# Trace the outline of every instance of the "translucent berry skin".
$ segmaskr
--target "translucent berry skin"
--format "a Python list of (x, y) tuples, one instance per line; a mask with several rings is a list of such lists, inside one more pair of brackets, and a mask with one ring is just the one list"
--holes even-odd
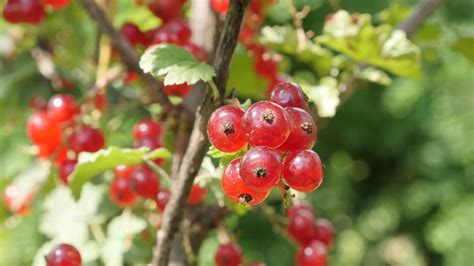
[(311, 217), (315, 217), (315, 213), (314, 209), (311, 204), (310, 204), (306, 202), (301, 202), (299, 203), (295, 203), (289, 206), (287, 210), (287, 217), (290, 219), (298, 215), (307, 215)]
[(192, 87), (186, 83), (181, 84), (167, 85), (162, 84), (162, 87), (165, 93), (166, 94), (172, 96), (184, 97), (185, 96), (191, 91)]
[(50, 6), (55, 9), (60, 9), (64, 8), (69, 5), (69, 0), (44, 0), (44, 4)]
[(113, 170), (115, 177), (120, 178), (131, 178), (136, 169), (136, 167), (134, 166), (120, 165), (114, 168), (116, 169)]
[(246, 185), (260, 191), (268, 191), (278, 184), (281, 178), (282, 172), (282, 161), (280, 155), (274, 149), (267, 147), (254, 147), (247, 152), (242, 158), (240, 165), (240, 173), (242, 178)]
[(263, 55), (256, 58), (254, 63), (254, 67), (256, 72), (259, 76), (264, 77), (269, 79), (273, 79), (277, 77), (278, 73), (278, 63), (272, 58), (265, 54), (263, 54)]
[(121, 29), (121, 33), (128, 41), (132, 46), (136, 46), (144, 43), (144, 38), (143, 34), (136, 24), (135, 26), (135, 24), (128, 22), (127, 22), (122, 25)]
[(49, 100), (47, 108), (48, 114), (51, 118), (61, 122), (67, 121), (73, 118), (76, 108), (74, 99), (72, 96), (64, 94), (57, 94)]
[(211, 0), (211, 6), (215, 12), (216, 11), (218, 13), (223, 14), (227, 13), (229, 6), (229, 0)]
[(104, 136), (100, 130), (83, 125), (82, 128), (77, 130), (70, 136), (69, 141), (71, 149), (77, 153), (84, 152), (95, 152), (103, 148), (105, 144)]
[(281, 106), (269, 101), (259, 101), (261, 102), (254, 103), (245, 113), (242, 119), (242, 128), (248, 143), (253, 146), (264, 146), (276, 148), (285, 142), (290, 132), (290, 127), (287, 113)]
[(220, 245), (217, 250), (215, 256), (215, 262), (216, 266), (236, 266), (241, 265), (243, 258), (242, 252), (237, 244), (233, 243), (227, 243), (229, 244)]
[(296, 254), (296, 266), (327, 266), (327, 250), (323, 243), (316, 241), (312, 241), (312, 242), (299, 248)]
[(187, 20), (180, 18), (176, 18), (163, 25), (160, 29), (164, 31), (172, 34), (176, 36), (178, 40), (177, 41), (178, 44), (184, 44), (189, 42), (191, 38), (192, 34), (192, 32), (187, 21)]
[(42, 1), (38, 0), (9, 0), (4, 6), (3, 12), (3, 16), (8, 22), (13, 23), (21, 23), (38, 24), (42, 22), (45, 16), (44, 7)]
[(191, 205), (199, 204), (203, 202), (204, 198), (206, 197), (208, 192), (208, 188), (206, 187), (201, 187), (200, 185), (196, 184), (194, 184), (188, 197), (187, 203)]
[(316, 236), (316, 229), (314, 226), (314, 218), (307, 213), (293, 216), (289, 218), (288, 231), (291, 236), (299, 243), (303, 245), (307, 244), (314, 240)]
[(58, 172), (60, 179), (63, 183), (63, 184), (67, 185), (68, 183), (68, 177), (74, 170), (76, 166), (77, 162), (77, 160), (68, 160), (64, 162), (59, 166)]
[(222, 187), (224, 192), (229, 199), (236, 203), (243, 204), (257, 205), (264, 201), (269, 195), (270, 191), (259, 191), (246, 185), (241, 177), (240, 172), (240, 168), (241, 158), (236, 158), (229, 163), (225, 169), (223, 174), (222, 181)]
[(109, 195), (112, 201), (119, 206), (123, 207), (127, 207), (133, 205), (136, 199), (135, 195), (132, 189), (132, 185), (131, 180), (130, 178), (118, 177), (111, 182), (111, 183), (109, 187)]
[(177, 35), (173, 33), (165, 31), (161, 28), (155, 32), (155, 33), (153, 37), (152, 44), (164, 44), (162, 43), (169, 44), (179, 44), (179, 39)]
[(174, 0), (155, 0), (150, 4), (149, 3), (148, 7), (154, 14), (162, 19), (164, 23), (165, 23), (179, 16), (181, 12), (182, 4), (183, 6), (184, 1)]
[(49, 254), (46, 258), (47, 262), (47, 266), (81, 266), (82, 264), (81, 256), (78, 250), (74, 246), (67, 244), (59, 244), (52, 249)]
[(159, 123), (154, 121), (151, 119), (144, 119), (139, 121), (134, 125), (133, 130), (133, 135), (136, 141), (137, 140), (138, 140), (146, 138), (158, 138), (161, 132), (161, 127)]
[(151, 169), (145, 166), (139, 166), (135, 172), (132, 177), (132, 188), (136, 193), (138, 195), (142, 197), (147, 198), (154, 199), (158, 192), (160, 187), (159, 178)]
[(315, 239), (321, 242), (325, 245), (328, 250), (331, 248), (334, 241), (335, 236), (335, 232), (334, 228), (332, 224), (329, 220), (325, 219), (317, 219), (314, 223), (316, 230), (317, 234)]
[(293, 107), (300, 108), (306, 111), (309, 109), (308, 104), (306, 100), (306, 97), (302, 89), (297, 84), (289, 82), (279, 83), (279, 84), (275, 86), (271, 93), (270, 98), (271, 101), (276, 103), (284, 107)]
[(171, 195), (171, 192), (167, 189), (161, 189), (157, 194), (155, 201), (156, 201), (158, 209), (163, 213), (168, 202)]
[(59, 124), (56, 120), (52, 119), (48, 116), (46, 112), (38, 112), (31, 115), (28, 120), (27, 125), (27, 130), (29, 138), (34, 144), (44, 144), (52, 148), (58, 147), (61, 139), (61, 129)]
[(311, 149), (316, 141), (317, 137), (317, 128), (315, 123), (310, 114), (303, 110), (303, 109), (291, 107), (284, 108), (288, 115), (290, 126), (290, 133), (287, 139), (282, 145), (278, 147), (278, 150), (283, 152), (303, 150), (306, 149)]
[(214, 111), (209, 120), (207, 126), (207, 133), (211, 144), (221, 151), (228, 152), (235, 152), (240, 150), (248, 144), (242, 130), (242, 118), (245, 112), (243, 108), (236, 106), (229, 105), (227, 106), (223, 106)]
[(298, 191), (303, 192), (309, 192), (314, 190), (318, 188), (321, 184), (323, 180), (323, 171), (321, 162), (318, 154), (311, 150), (304, 150), (289, 154), (285, 161), (284, 166), (283, 175), (288, 185), (292, 188)]

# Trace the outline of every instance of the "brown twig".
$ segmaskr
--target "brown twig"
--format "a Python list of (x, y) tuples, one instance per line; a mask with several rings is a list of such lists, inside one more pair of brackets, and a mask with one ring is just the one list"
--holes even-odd
[(159, 82), (150, 75), (143, 72), (139, 66), (139, 58), (132, 47), (128, 42), (113, 26), (102, 9), (97, 5), (95, 1), (87, 0), (77, 0), (87, 12), (92, 19), (96, 22), (100, 30), (109, 37), (114, 47), (120, 55), (124, 64), (131, 70), (137, 73), (139, 76), (150, 89), (153, 97), (162, 105), (166, 111), (171, 104), (168, 98), (161, 89)]
[(444, 3), (444, 0), (424, 0), (416, 6), (410, 15), (396, 27), (404, 31), (405, 31), (408, 37), (412, 37), (415, 33), (430, 16)]
[[(173, 240), (178, 230), (184, 215), (186, 205), (186, 201), (189, 194), (195, 177), (200, 167), (208, 146), (208, 142), (206, 134), (206, 127), (207, 121), (213, 111), (220, 103), (220, 101), (212, 101), (212, 91), (208, 85), (203, 102), (198, 109), (194, 125), (187, 150), (180, 168), (178, 179), (174, 187), (166, 209), (164, 213), (161, 227), (157, 234), (157, 242), (153, 254), (152, 265), (158, 265), (163, 266), (167, 265)], [(214, 81), (218, 88), (221, 99), (224, 97), (228, 74), (229, 65), (235, 49), (248, 0), (237, 0), (231, 2), (219, 44), (216, 50), (213, 66), (217, 74)]]

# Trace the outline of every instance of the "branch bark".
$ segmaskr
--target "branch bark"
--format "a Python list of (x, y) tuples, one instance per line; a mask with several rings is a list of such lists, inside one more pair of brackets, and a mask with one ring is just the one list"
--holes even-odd
[(430, 16), (444, 3), (444, 0), (424, 0), (416, 6), (412, 12), (409, 17), (399, 24), (397, 28), (405, 31), (408, 37), (412, 37), (415, 33)]
[(214, 80), (218, 88), (220, 95), (220, 99), (212, 99), (212, 92), (209, 86), (207, 86), (203, 101), (198, 108), (194, 125), (187, 150), (180, 168), (178, 179), (173, 187), (171, 196), (169, 200), (168, 205), (164, 212), (161, 227), (157, 234), (156, 246), (153, 253), (152, 265), (164, 266), (168, 264), (169, 256), (173, 241), (184, 216), (187, 198), (190, 192), (195, 177), (199, 169), (208, 147), (208, 142), (206, 134), (206, 127), (207, 121), (211, 114), (222, 101), (224, 97), (228, 74), (229, 65), (236, 47), (241, 26), (248, 0), (236, 0), (230, 2), (230, 6), (227, 15), (224, 27), (214, 58), (213, 66), (216, 70), (217, 75)]
[(114, 27), (102, 9), (94, 1), (88, 0), (78, 0), (82, 7), (86, 10), (88, 14), (97, 24), (100, 30), (109, 37), (114, 47), (120, 55), (124, 64), (131, 70), (137, 73), (139, 76), (150, 89), (153, 98), (156, 98), (166, 111), (171, 104), (167, 96), (163, 92), (159, 82), (150, 75), (143, 72), (139, 66), (139, 58), (133, 48), (128, 42)]

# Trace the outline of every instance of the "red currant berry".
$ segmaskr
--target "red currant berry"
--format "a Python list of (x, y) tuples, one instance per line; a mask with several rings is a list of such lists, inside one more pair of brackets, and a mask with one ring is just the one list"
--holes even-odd
[(136, 169), (136, 167), (131, 165), (130, 166), (124, 165), (120, 165), (116, 167), (113, 170), (115, 177), (120, 178), (131, 178)]
[(136, 82), (137, 77), (137, 73), (132, 71), (128, 71), (124, 77), (123, 80), (124, 84), (130, 84), (134, 82), (135, 80)]
[(68, 121), (74, 116), (75, 112), (75, 102), (73, 97), (69, 95), (63, 94), (58, 94), (49, 99), (47, 110), (48, 110), (48, 114), (51, 118), (56, 120), (60, 122)]
[(275, 148), (283, 144), (289, 135), (290, 131), (290, 128), (288, 116), (286, 112), (281, 106), (269, 101), (259, 101), (261, 102), (254, 103), (245, 113), (242, 120), (242, 125), (243, 131), (249, 144), (253, 146), (266, 146)]
[(164, 23), (166, 23), (171, 20), (175, 18), (180, 16), (181, 10), (182, 7), (184, 2), (183, 1), (173, 0), (154, 0), (153, 2), (148, 5), (148, 7), (154, 14), (162, 19)]
[(23, 216), (27, 215), (30, 211), (30, 207), (29, 205), (32, 199), (32, 198), (31, 194), (27, 194), (26, 196), (21, 195), (21, 194), (17, 186), (13, 185), (9, 185), (4, 191), (3, 198), (4, 205), (13, 213), (18, 215)]
[(179, 43), (179, 39), (177, 35), (173, 33), (169, 32), (166, 31), (161, 28), (159, 28), (155, 33), (153, 39), (152, 44), (177, 44)]
[(135, 192), (140, 196), (146, 198), (151, 198), (151, 199), (155, 198), (158, 192), (160, 187), (159, 178), (151, 169), (145, 166), (140, 166), (134, 173), (132, 177), (132, 187)]
[(171, 192), (167, 189), (163, 189), (159, 191), (156, 197), (156, 201), (158, 209), (163, 213), (168, 202), (171, 195)]
[(162, 87), (165, 93), (166, 94), (172, 96), (184, 97), (185, 96), (189, 93), (192, 88), (192, 86), (191, 86), (186, 83), (181, 83), (183, 84), (166, 85), (162, 84)]
[(199, 46), (192, 43), (187, 43), (181, 46), (189, 52), (192, 53), (195, 58), (200, 61), (203, 62), (207, 61), (207, 55), (203, 48)]
[(300, 215), (293, 216), (289, 218), (288, 231), (291, 236), (299, 243), (303, 245), (309, 243), (314, 240), (317, 232), (314, 226), (314, 218), (307, 213), (300, 213)]
[(189, 42), (191, 38), (192, 32), (187, 21), (183, 19), (179, 18), (176, 18), (162, 26), (162, 30), (163, 30), (176, 36), (178, 40), (177, 44), (184, 44)]
[(130, 178), (122, 177), (118, 177), (114, 179), (110, 185), (109, 189), (109, 193), (111, 200), (115, 203), (120, 206), (125, 207), (131, 206), (135, 202), (136, 198), (132, 189), (131, 180)]
[(301, 202), (299, 203), (295, 203), (289, 206), (287, 210), (287, 216), (290, 220), (293, 217), (300, 215), (306, 215), (312, 217), (316, 216), (315, 215), (315, 213), (314, 209), (311, 204), (310, 204), (306, 202)]
[(242, 158), (240, 166), (240, 173), (244, 182), (249, 186), (260, 191), (268, 191), (278, 184), (281, 178), (282, 172), (282, 161), (280, 156), (274, 149), (267, 147), (254, 147), (247, 152)]
[(77, 160), (68, 160), (66, 161), (60, 165), (58, 170), (60, 179), (63, 183), (63, 184), (67, 185), (68, 183), (68, 177), (74, 170), (76, 166), (77, 162)]
[(44, 4), (50, 6), (55, 9), (60, 9), (64, 8), (69, 5), (69, 0), (44, 0)]
[(289, 108), (284, 108), (287, 112), (290, 123), (290, 133), (288, 137), (284, 143), (280, 146), (278, 148), (279, 151), (295, 151), (312, 148), (317, 138), (317, 130), (316, 125), (310, 114), (303, 110), (299, 108), (287, 107)]
[[(280, 84), (288, 81), (288, 77), (285, 75), (280, 74), (274, 79), (270, 80), (270, 82), (268, 86), (266, 91), (268, 95), (272, 95), (271, 94), (276, 87)], [(284, 105), (279, 104), (282, 106)], [(303, 107), (302, 109), (304, 109)]]
[(327, 250), (323, 243), (316, 241), (312, 241), (312, 242), (299, 248), (296, 254), (296, 266), (327, 266)]
[(297, 84), (289, 82), (279, 83), (281, 84), (276, 85), (271, 94), (270, 100), (284, 107), (295, 107), (300, 108), (308, 112), (308, 106), (305, 95), (303, 91)]
[(132, 46), (136, 46), (144, 43), (144, 38), (143, 34), (136, 24), (135, 26), (135, 24), (128, 22), (124, 23), (121, 28), (121, 33), (128, 41)]
[[(142, 147), (146, 147), (151, 151), (163, 147), (163, 146), (159, 140), (155, 137), (147, 137), (140, 139), (135, 142), (135, 147), (138, 148)], [(154, 164), (161, 165), (163, 162), (163, 160), (159, 158), (152, 161), (156, 163)]]
[(58, 148), (58, 144), (52, 144), (54, 145), (46, 144), (38, 144), (37, 146), (38, 150), (37, 157), (41, 159), (45, 159), (53, 155), (57, 149)]
[(151, 119), (144, 119), (139, 121), (134, 125), (133, 130), (133, 135), (136, 141), (137, 140), (138, 140), (146, 138), (158, 138), (161, 132), (161, 127), (159, 123), (154, 121)]
[(203, 202), (204, 198), (206, 197), (208, 192), (208, 188), (204, 187), (202, 187), (198, 184), (194, 184), (188, 197), (188, 201), (187, 199), (188, 204), (193, 205), (199, 204)]
[(318, 154), (311, 150), (305, 150), (297, 152), (291, 154), (286, 158), (284, 166), (283, 175), (288, 185), (292, 188), (298, 191), (303, 192), (309, 192), (314, 190), (318, 188), (321, 184), (323, 180), (323, 171), (321, 162)]
[(240, 168), (241, 158), (236, 158), (228, 164), (224, 171), (222, 179), (222, 187), (224, 192), (227, 196), (231, 200), (236, 203), (243, 204), (257, 205), (264, 201), (269, 195), (270, 191), (261, 192), (250, 187), (245, 184), (240, 174)]
[(81, 256), (78, 250), (74, 246), (67, 244), (59, 244), (52, 249), (49, 254), (46, 258), (47, 262), (47, 266), (81, 266), (82, 264)]
[(215, 262), (216, 266), (236, 266), (241, 265), (243, 258), (242, 251), (241, 251), (239, 246), (235, 243), (230, 243), (228, 244), (220, 245), (217, 250), (215, 256)]
[(243, 108), (236, 106), (229, 105), (227, 106), (223, 106), (214, 111), (209, 120), (207, 126), (207, 134), (212, 145), (218, 149), (225, 152), (235, 152), (240, 150), (247, 145), (242, 129), (242, 118), (245, 112)]
[(105, 144), (104, 136), (100, 130), (84, 125), (79, 129), (77, 130), (70, 136), (69, 141), (71, 149), (77, 153), (84, 152), (95, 152), (103, 148)]
[(239, 37), (239, 40), (242, 44), (247, 45), (251, 44), (252, 43), (255, 32), (254, 30), (248, 27), (244, 26), (245, 27), (242, 27)]
[(223, 14), (227, 13), (227, 12), (229, 8), (229, 0), (211, 0), (211, 7), (218, 13)]
[(59, 145), (61, 138), (61, 129), (59, 124), (56, 120), (52, 119), (48, 116), (46, 112), (38, 112), (31, 115), (28, 121), (27, 126), (28, 135), (31, 141), (35, 144), (43, 144), (53, 148), (55, 148)]
[(37, 111), (42, 111), (46, 110), (47, 104), (44, 98), (40, 96), (34, 96), (30, 99), (29, 106), (30, 108)]
[(316, 233), (317, 231), (316, 238), (314, 239), (318, 240), (324, 244), (328, 250), (331, 248), (335, 237), (335, 232), (334, 228), (332, 224), (329, 220), (325, 219), (318, 219), (315, 221)]
[(267, 54), (266, 53), (259, 56), (257, 56), (254, 63), (254, 67), (256, 72), (259, 76), (267, 78), (271, 80), (277, 77), (278, 73), (278, 65), (277, 61)]
[(14, 23), (22, 23), (37, 24), (41, 23), (44, 18), (45, 14), (44, 7), (41, 0), (8, 0), (4, 7), (3, 11), (3, 15), (5, 19), (9, 22)]
[(55, 152), (55, 158), (54, 163), (58, 166), (59, 166), (68, 160), (68, 155), (69, 151), (68, 147), (62, 145), (58, 147)]
[(94, 105), (96, 109), (100, 110), (104, 110), (108, 102), (107, 96), (104, 90), (99, 90), (95, 93), (94, 98)]

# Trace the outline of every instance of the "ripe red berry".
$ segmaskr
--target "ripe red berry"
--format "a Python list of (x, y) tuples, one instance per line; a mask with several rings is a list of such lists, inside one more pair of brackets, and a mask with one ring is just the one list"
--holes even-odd
[(247, 143), (242, 130), (242, 120), (245, 110), (242, 108), (237, 106), (227, 105), (228, 106), (223, 106), (214, 111), (209, 120), (207, 126), (207, 134), (212, 145), (218, 149), (225, 152), (235, 152), (241, 150)]
[(109, 189), (109, 195), (113, 202), (120, 206), (125, 207), (131, 206), (135, 202), (136, 198), (132, 189), (132, 186), (131, 179), (126, 177), (116, 177), (111, 183)]
[(136, 167), (131, 165), (130, 166), (124, 165), (120, 165), (116, 167), (115, 167), (113, 171), (116, 178), (131, 178), (136, 169)]
[(288, 137), (284, 143), (280, 146), (278, 148), (279, 151), (295, 151), (312, 148), (317, 138), (317, 128), (315, 123), (310, 114), (300, 108), (288, 107), (286, 109), (290, 123), (290, 133)]
[(50, 6), (55, 9), (61, 9), (69, 5), (69, 0), (44, 0), (44, 4), (48, 6)]
[(317, 234), (315, 239), (318, 240), (324, 244), (328, 250), (331, 248), (335, 237), (335, 232), (334, 228), (332, 224), (329, 220), (325, 219), (317, 219), (314, 224), (315, 224)]
[(314, 240), (317, 232), (314, 226), (314, 218), (307, 213), (299, 213), (301, 214), (289, 217), (288, 231), (291, 236), (299, 243), (303, 245), (307, 244)]
[[(266, 91), (269, 96), (277, 86), (282, 83), (287, 82), (288, 78), (286, 75), (279, 74), (278, 76), (271, 80), (267, 87)], [(282, 106), (284, 105), (279, 104)], [(304, 109), (303, 107), (302, 109)]]
[(30, 207), (29, 205), (32, 199), (32, 198), (31, 194), (29, 194), (22, 196), (17, 186), (13, 185), (9, 185), (9, 186), (5, 188), (3, 195), (3, 201), (5, 206), (13, 213), (18, 215), (23, 216), (27, 215), (30, 211)]
[(128, 71), (124, 77), (123, 80), (124, 84), (130, 84), (134, 82), (135, 80), (136, 82), (137, 77), (137, 73), (132, 71)]
[[(136, 148), (145, 147), (146, 147), (151, 151), (163, 147), (162, 143), (161, 143), (157, 137), (146, 137), (136, 140), (135, 145)], [(163, 162), (164, 161), (160, 158), (153, 160), (154, 163), (158, 165), (161, 165)]]
[(261, 102), (254, 103), (245, 113), (242, 120), (242, 125), (243, 131), (249, 144), (253, 146), (266, 146), (276, 148), (285, 142), (290, 132), (290, 127), (287, 113), (281, 106), (269, 101), (259, 101)]
[(40, 96), (34, 96), (30, 99), (29, 106), (30, 108), (37, 111), (42, 111), (46, 110), (47, 104), (44, 98)]
[(49, 254), (46, 258), (48, 266), (81, 266), (82, 264), (81, 256), (78, 250), (74, 246), (67, 244), (59, 244), (52, 249)]
[(43, 144), (54, 149), (58, 146), (61, 140), (61, 129), (59, 123), (55, 120), (50, 118), (44, 111), (35, 113), (30, 116), (28, 121), (27, 126), (28, 135), (31, 141), (35, 144)]
[(159, 178), (151, 169), (145, 166), (139, 166), (132, 176), (132, 189), (141, 197), (154, 199), (158, 192), (160, 187)]
[(269, 195), (270, 191), (264, 191), (264, 192), (256, 190), (253, 188), (246, 185), (243, 180), (240, 174), (240, 168), (241, 158), (236, 158), (228, 164), (224, 171), (222, 179), (222, 187), (224, 192), (229, 199), (236, 203), (244, 204), (257, 205), (264, 201)]
[(58, 172), (60, 179), (63, 183), (63, 184), (67, 185), (68, 183), (68, 177), (74, 170), (76, 166), (77, 162), (77, 160), (68, 160), (64, 162), (59, 166)]
[(316, 216), (315, 215), (315, 213), (314, 209), (311, 204), (310, 204), (306, 202), (298, 202), (300, 203), (295, 203), (289, 206), (287, 210), (287, 216), (289, 219), (298, 215), (306, 215), (312, 217)]
[(184, 1), (172, 0), (154, 0), (153, 2), (148, 5), (148, 7), (154, 14), (162, 19), (164, 23), (166, 23), (171, 20), (179, 16), (181, 12), (181, 9), (184, 3)]
[(143, 34), (136, 24), (135, 26), (135, 24), (128, 22), (127, 22), (122, 25), (121, 29), (121, 33), (128, 41), (132, 46), (136, 46), (144, 43), (144, 38)]
[(284, 166), (283, 175), (288, 185), (292, 188), (298, 191), (303, 192), (308, 192), (312, 191), (316, 189), (320, 186), (323, 181), (323, 170), (321, 162), (318, 154), (311, 150), (301, 150), (303, 151), (296, 152), (289, 154), (285, 161)]
[(186, 83), (181, 83), (183, 84), (166, 85), (162, 84), (162, 87), (165, 93), (166, 94), (172, 96), (184, 97), (185, 96), (189, 93), (192, 88), (192, 86), (191, 86)]
[(242, 251), (241, 251), (239, 246), (235, 243), (227, 243), (229, 244), (220, 245), (217, 250), (215, 256), (215, 262), (216, 266), (236, 266), (241, 265), (243, 258)]
[(144, 119), (139, 121), (134, 125), (133, 130), (133, 135), (136, 141), (137, 140), (138, 140), (146, 138), (158, 138), (161, 132), (161, 127), (159, 123), (154, 121), (151, 119)]
[(271, 93), (270, 100), (284, 107), (295, 107), (300, 108), (308, 112), (308, 105), (305, 94), (301, 88), (297, 84), (289, 82), (285, 82), (279, 84), (275, 86)]
[(327, 250), (323, 243), (316, 241), (312, 241), (312, 242), (299, 248), (296, 254), (296, 266), (327, 266)]
[(38, 0), (8, 0), (4, 7), (3, 12), (3, 16), (8, 22), (15, 23), (22, 23), (37, 24), (41, 23), (44, 18), (45, 14), (44, 7), (42, 1)]
[(84, 125), (77, 130), (70, 136), (69, 141), (71, 149), (77, 153), (84, 152), (95, 152), (103, 148), (105, 144), (104, 136), (100, 130)]
[(158, 209), (163, 213), (168, 202), (171, 195), (171, 192), (167, 189), (162, 189), (157, 193), (156, 200), (155, 198), (157, 205)]
[(229, 6), (229, 0), (211, 0), (211, 7), (218, 13), (223, 14), (227, 13)]
[(68, 121), (74, 116), (75, 112), (75, 102), (73, 97), (69, 95), (63, 94), (58, 94), (49, 99), (47, 110), (48, 110), (48, 114), (51, 118), (56, 120), (60, 122)]
[(277, 77), (278, 73), (278, 65), (277, 61), (267, 54), (265, 53), (260, 56), (255, 57), (254, 68), (255, 70), (258, 75), (267, 78), (271, 80)]
[(186, 20), (181, 18), (176, 18), (178, 19), (173, 19), (172, 21), (168, 22), (164, 25), (163, 25), (161, 30), (167, 32), (176, 36), (178, 40), (177, 43), (180, 44), (184, 44), (189, 42), (191, 38), (192, 32), (187, 21)]
[(194, 184), (188, 197), (188, 201), (187, 199), (188, 204), (193, 205), (202, 203), (202, 202), (207, 195), (208, 191), (208, 188), (206, 187), (202, 187), (198, 184)]
[(278, 184), (281, 178), (282, 172), (282, 161), (280, 156), (274, 149), (267, 147), (254, 147), (247, 152), (242, 158), (240, 165), (240, 173), (244, 182), (249, 186), (260, 191), (268, 191)]

